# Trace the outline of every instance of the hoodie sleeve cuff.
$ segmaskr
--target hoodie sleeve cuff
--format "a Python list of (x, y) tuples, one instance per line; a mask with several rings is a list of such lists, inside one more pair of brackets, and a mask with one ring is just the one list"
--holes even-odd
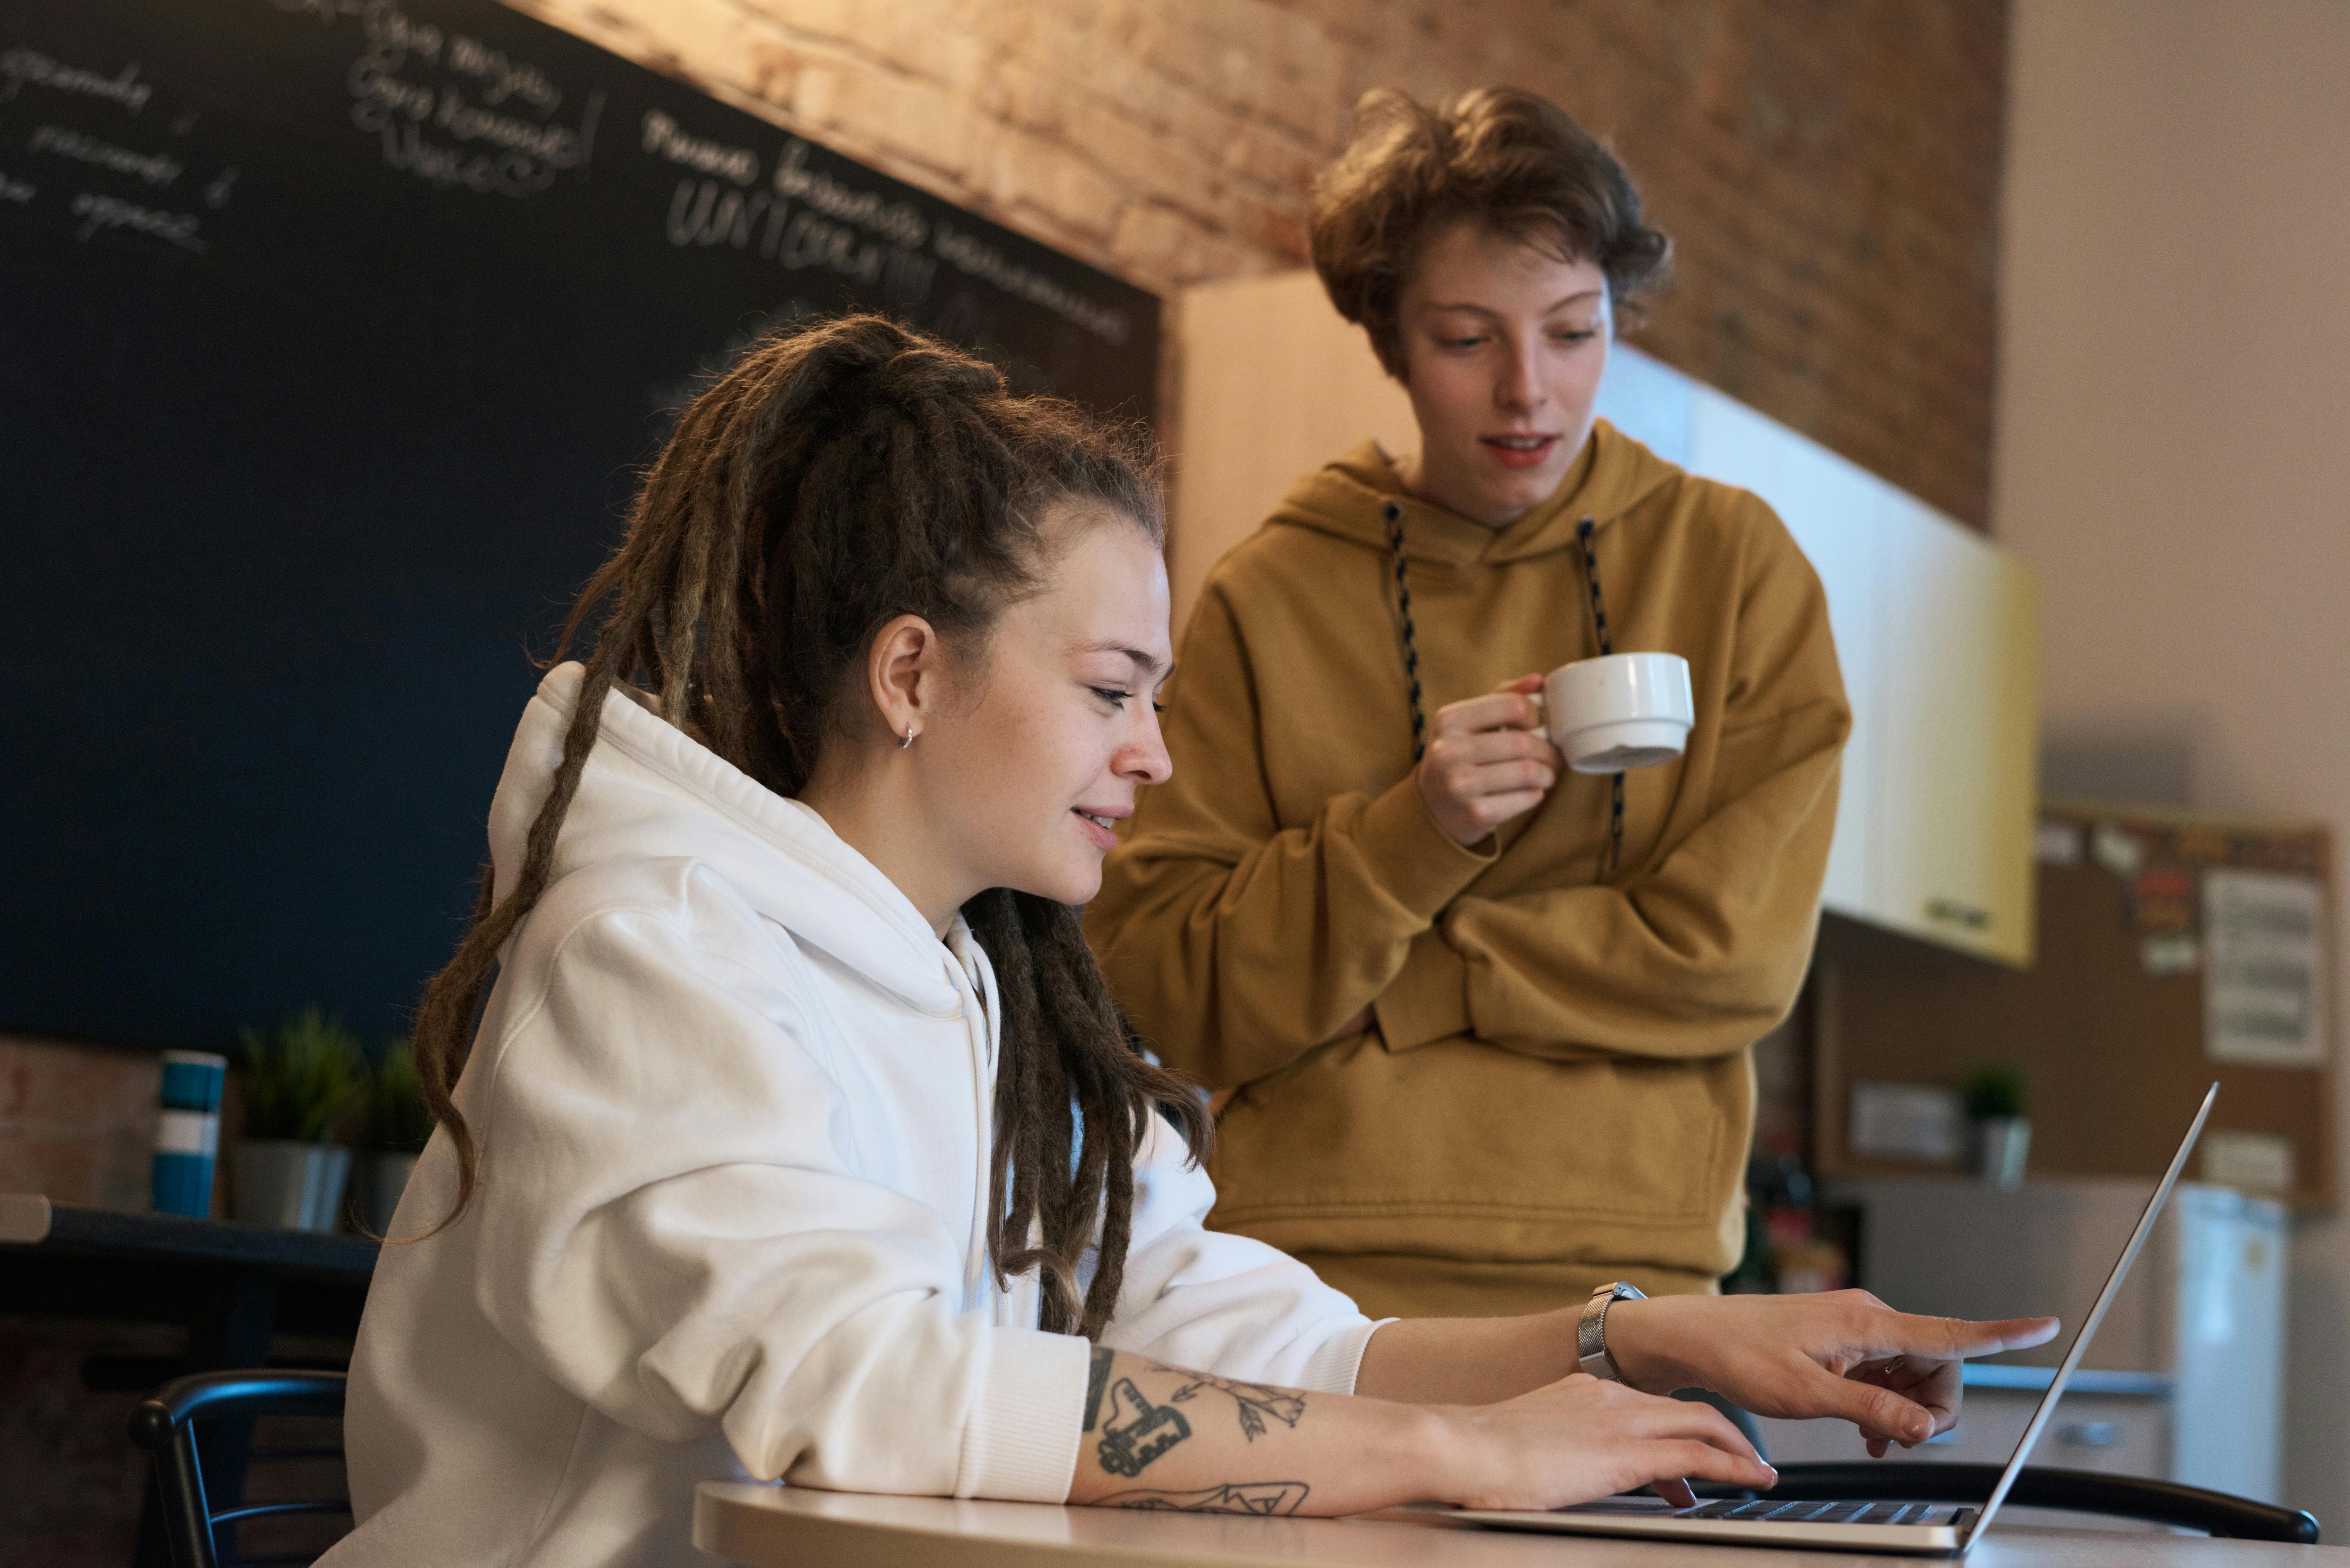
[(1092, 1346), (1085, 1338), (1027, 1330), (998, 1329), (992, 1335), (989, 1361), (975, 1409), (965, 1430), (958, 1496), (1058, 1504), (1066, 1501), (1075, 1473)]
[(1307, 1361), (1295, 1386), (1304, 1391), (1347, 1395), (1353, 1394), (1361, 1361), (1370, 1337), (1377, 1329), (1397, 1319), (1390, 1318), (1352, 1324), (1326, 1342)]
[(1390, 1052), (1401, 1052), (1471, 1033), (1466, 963), (1439, 929), (1430, 929), (1414, 940), (1402, 969), (1373, 1004), (1375, 1015), (1383, 1043)]
[(1369, 868), (1388, 895), (1425, 921), (1432, 921), (1452, 899), (1499, 857), (1491, 836), (1475, 847), (1461, 846), (1446, 835), (1435, 820), (1409, 774), (1364, 808), (1357, 836)]

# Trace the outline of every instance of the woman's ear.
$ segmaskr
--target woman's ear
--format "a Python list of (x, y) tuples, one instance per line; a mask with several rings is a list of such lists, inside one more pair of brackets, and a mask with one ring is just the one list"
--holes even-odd
[(936, 629), (923, 618), (906, 614), (886, 624), (873, 640), (868, 656), (868, 694), (885, 728), (902, 743), (910, 732), (916, 736), (943, 708), (945, 650)]

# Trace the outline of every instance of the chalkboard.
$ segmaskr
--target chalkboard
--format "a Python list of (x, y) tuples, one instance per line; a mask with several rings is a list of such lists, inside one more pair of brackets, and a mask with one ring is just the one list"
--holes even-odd
[(684, 400), (763, 329), (812, 314), (875, 307), (989, 355), (1014, 383), (1131, 419), (1153, 414), (1156, 298), (661, 76), (484, 0), (17, 0), (0, 6), (0, 592), (13, 658), (0, 733), (0, 1031), (162, 1046), (220, 1044), (238, 1026), (317, 1002), (368, 1033), (391, 1032), (463, 929), (491, 790), (542, 654), (578, 585), (618, 540), (631, 488)]

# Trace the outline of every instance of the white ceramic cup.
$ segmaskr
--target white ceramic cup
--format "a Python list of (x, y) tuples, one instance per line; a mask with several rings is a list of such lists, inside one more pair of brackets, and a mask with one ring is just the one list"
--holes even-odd
[(1659, 652), (1634, 652), (1594, 658), (1562, 666), (1546, 676), (1544, 688), (1545, 730), (1574, 772), (1596, 774), (1619, 773), (1658, 765), (1680, 756), (1694, 719), (1694, 701), (1688, 662), (1679, 655)]

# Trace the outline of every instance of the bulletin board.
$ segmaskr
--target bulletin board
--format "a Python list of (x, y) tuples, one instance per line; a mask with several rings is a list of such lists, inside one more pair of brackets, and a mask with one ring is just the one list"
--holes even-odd
[[(1854, 1178), (1935, 1173), (1936, 1162), (1860, 1153), (1851, 1146), (1856, 1085), (1913, 1085), (1952, 1091), (1987, 1063), (2017, 1065), (2026, 1080), (2033, 1176), (2158, 1178), (2206, 1086), (2216, 1079), (2221, 1090), (2190, 1175), (2318, 1207), (2334, 1201), (2331, 838), (2324, 828), (2074, 803), (2043, 806), (2038, 839), (2038, 963), (2029, 971), (2008, 970), (1833, 917), (1825, 923), (1815, 969), (1814, 1155), (1824, 1174)], [(2314, 954), (2314, 973), (2298, 974), (2303, 954)]]

